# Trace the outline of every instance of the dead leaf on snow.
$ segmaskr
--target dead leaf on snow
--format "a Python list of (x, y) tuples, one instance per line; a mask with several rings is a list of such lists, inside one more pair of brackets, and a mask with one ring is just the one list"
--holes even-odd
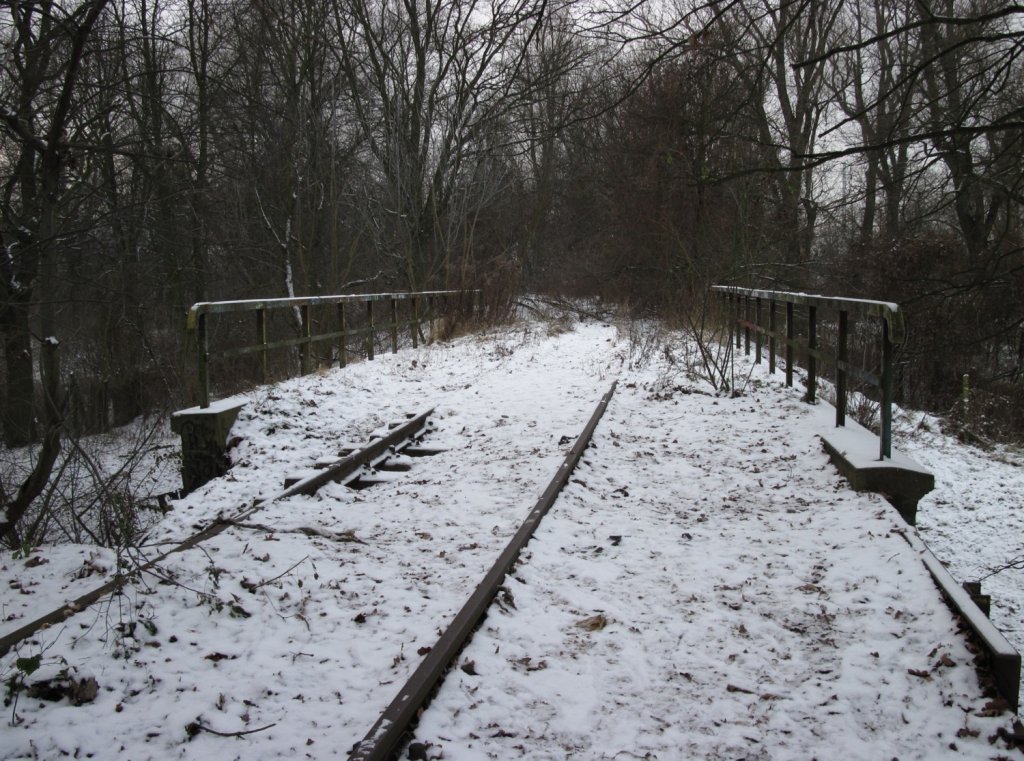
[(546, 660), (541, 660), (538, 662), (534, 663), (529, 655), (515, 661), (517, 665), (524, 667), (527, 672), (533, 672), (543, 670), (547, 668), (547, 664)]
[(607, 626), (608, 622), (607, 618), (602, 614), (598, 614), (587, 618), (585, 618), (575, 623), (576, 627), (592, 632), (602, 630)]
[(237, 658), (237, 655), (228, 655), (218, 652), (214, 652), (204, 656), (204, 659), (209, 660), (215, 662), (226, 659), (233, 660)]
[(1005, 699), (1001, 698), (996, 698), (989, 701), (983, 709), (975, 712), (975, 715), (981, 717), (994, 717), (999, 716), (1009, 710), (1009, 705)]
[(739, 693), (753, 695), (757, 693), (751, 690), (734, 685), (728, 684), (726, 688), (728, 692), (733, 693)]

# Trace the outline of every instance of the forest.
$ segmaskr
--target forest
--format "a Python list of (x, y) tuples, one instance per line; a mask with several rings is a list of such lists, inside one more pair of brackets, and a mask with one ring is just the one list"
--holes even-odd
[(351, 0), (4, 0), (0, 7), (0, 333), (0, 420), (5, 447), (37, 446), (33, 468), (0, 483), (0, 497), (12, 515), (39, 494), (65, 438), (108, 430), (147, 412), (185, 403), (184, 315), (196, 301), (479, 287), (491, 316), (507, 311), (522, 292), (587, 300), (637, 316), (692, 322), (704, 315), (713, 283), (895, 301), (905, 310), (910, 339), (899, 355), (898, 401), (942, 414), (957, 405), (966, 373), (988, 438), (1019, 438), (1024, 432), (1024, 132), (1024, 6), (991, 0)]

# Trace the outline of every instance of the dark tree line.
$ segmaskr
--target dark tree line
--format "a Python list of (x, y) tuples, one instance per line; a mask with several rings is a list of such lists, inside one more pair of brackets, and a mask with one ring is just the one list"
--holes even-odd
[[(59, 450), (60, 433), (102, 430), (158, 406), (180, 402), (182, 315), (194, 301), (365, 290), (484, 286), (503, 304), (519, 288), (599, 297), (669, 314), (690, 308), (715, 280), (762, 287), (811, 289), (900, 301), (908, 310), (914, 342), (904, 357), (904, 390), (910, 401), (941, 408), (953, 397), (966, 370), (1020, 408), (1024, 352), (1024, 263), (1021, 242), (1024, 10), (993, 0), (701, 0), (690, 3), (577, 3), (562, 0), (6, 0), (0, 4), (0, 329), (3, 351), (0, 404), (4, 442), (11, 447), (42, 441), (41, 470)], [(3, 483), (5, 503), (18, 499), (16, 484)]]

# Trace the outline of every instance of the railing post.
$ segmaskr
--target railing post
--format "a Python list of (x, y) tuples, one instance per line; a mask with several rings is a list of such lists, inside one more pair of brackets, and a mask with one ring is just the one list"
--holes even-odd
[(807, 391), (803, 401), (810, 403), (815, 403), (816, 399), (816, 367), (817, 359), (814, 353), (817, 348), (816, 329), (816, 306), (808, 306), (808, 338), (807, 342), (808, 350), (807, 385)]
[(733, 315), (733, 321), (735, 329), (735, 347), (737, 351), (741, 348), (741, 332), (740, 328), (741, 316), (741, 301), (739, 295), (735, 294), (730, 294), (730, 299)]
[(847, 407), (848, 379), (847, 371), (848, 355), (848, 313), (842, 309), (839, 313), (836, 372), (836, 427), (845, 426)]
[(312, 328), (310, 318), (310, 308), (308, 304), (301, 306), (300, 310), (303, 334), (303, 342), (300, 347), (301, 366), (300, 369), (302, 374), (309, 374), (311, 371)]
[(418, 333), (419, 329), (418, 308), (418, 298), (414, 296), (410, 298), (411, 319), (411, 333), (412, 345), (413, 349), (418, 348)]
[(256, 322), (257, 342), (260, 346), (259, 359), (260, 367), (261, 383), (267, 383), (268, 379), (268, 360), (267, 335), (266, 312), (264, 308), (260, 308), (256, 313)]
[(785, 352), (786, 366), (786, 387), (793, 387), (793, 370), (794, 348), (793, 344), (795, 336), (794, 311), (794, 306), (792, 302), (786, 302), (786, 348)]
[(777, 329), (776, 312), (776, 301), (771, 299), (769, 305), (769, 343), (769, 373), (774, 374), (776, 367), (776, 354), (777, 350), (775, 333)]
[(374, 326), (373, 303), (372, 299), (368, 299), (366, 303), (367, 305), (367, 318), (368, 324), (367, 328), (366, 351), (368, 360), (374, 360)]
[(744, 305), (744, 318), (745, 322), (744, 327), (744, 353), (746, 357), (750, 354), (750, 332), (751, 308), (750, 299), (747, 295), (743, 297)]
[(763, 335), (761, 331), (762, 326), (761, 322), (762, 318), (762, 299), (757, 297), (755, 303), (755, 364), (760, 364), (762, 359), (762, 355)]
[(880, 459), (891, 458), (893, 382), (893, 345), (891, 341), (888, 320), (883, 319), (882, 338), (881, 396), (880, 415), (881, 420)]
[(337, 306), (337, 312), (339, 336), (339, 343), (338, 347), (339, 353), (339, 367), (344, 368), (347, 364), (347, 338), (346, 334), (347, 330), (345, 310), (344, 302), (339, 302)]
[(196, 339), (199, 405), (202, 409), (210, 407), (209, 396), (208, 346), (205, 312), (200, 314), (198, 315)]
[(432, 295), (427, 298), (427, 318), (429, 330), (429, 336), (428, 343), (432, 345), (435, 339), (434, 334), (434, 327), (436, 319), (436, 301), (435, 296)]
[(390, 333), (391, 343), (392, 354), (398, 353), (398, 306), (397, 299), (393, 297), (390, 299), (391, 319)]

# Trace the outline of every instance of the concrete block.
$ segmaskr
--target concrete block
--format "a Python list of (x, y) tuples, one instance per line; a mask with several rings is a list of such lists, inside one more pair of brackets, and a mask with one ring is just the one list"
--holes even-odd
[(877, 436), (860, 427), (838, 427), (821, 436), (825, 448), (834, 464), (855, 490), (879, 493), (894, 505), (908, 524), (915, 525), (917, 506), (920, 499), (935, 488), (934, 475), (910, 458), (895, 452), (890, 458), (879, 459)]
[(178, 411), (171, 415), (171, 430), (180, 435), (182, 443), (182, 479), (184, 492), (190, 492), (226, 472), (230, 464), (227, 454), (227, 442), (230, 431), (244, 402), (227, 400), (213, 403), (208, 408), (194, 407)]

